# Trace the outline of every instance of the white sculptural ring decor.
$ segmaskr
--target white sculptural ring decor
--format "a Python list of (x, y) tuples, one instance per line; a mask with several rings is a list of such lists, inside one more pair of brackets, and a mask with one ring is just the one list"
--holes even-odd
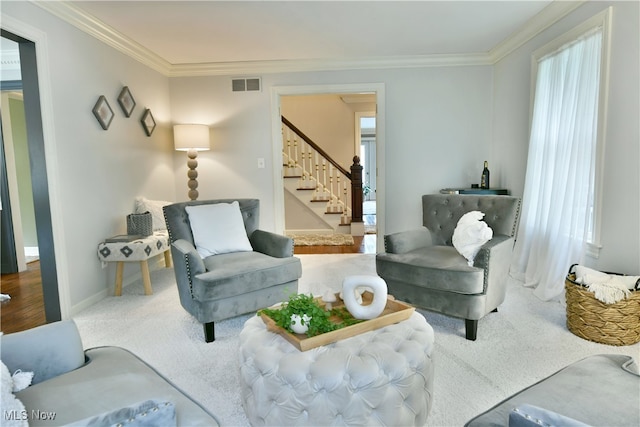
[[(342, 286), (342, 298), (347, 309), (352, 316), (357, 319), (368, 320), (378, 317), (384, 310), (386, 306), (388, 289), (385, 281), (381, 278), (377, 276), (356, 275), (354, 276), (347, 276), (344, 280)], [(356, 293), (359, 295), (358, 288), (364, 288), (373, 292), (373, 301), (368, 305), (361, 305), (362, 299), (358, 300)]]

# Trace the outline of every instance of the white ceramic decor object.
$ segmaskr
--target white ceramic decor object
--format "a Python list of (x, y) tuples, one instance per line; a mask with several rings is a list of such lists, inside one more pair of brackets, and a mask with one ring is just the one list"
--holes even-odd
[(307, 332), (309, 325), (309, 321), (312, 319), (306, 313), (301, 316), (297, 314), (291, 314), (291, 328), (293, 332), (299, 334), (303, 334)]
[[(375, 276), (355, 275), (357, 276), (347, 276), (344, 280), (342, 286), (342, 292), (344, 304), (351, 315), (357, 319), (368, 320), (378, 317), (383, 311), (386, 305), (387, 297), (387, 284), (382, 278)], [(368, 305), (363, 305), (357, 301), (355, 294), (355, 290), (360, 287), (365, 288), (373, 293), (373, 301)]]
[(325, 304), (325, 308), (328, 312), (332, 309), (333, 305), (337, 300), (336, 296), (335, 295), (332, 290), (327, 290), (324, 295), (323, 294), (322, 300)]

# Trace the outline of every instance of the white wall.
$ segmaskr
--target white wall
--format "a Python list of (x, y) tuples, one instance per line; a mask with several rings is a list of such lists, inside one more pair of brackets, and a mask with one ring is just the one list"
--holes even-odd
[[(386, 135), (385, 145), (387, 197), (385, 203), (387, 233), (421, 225), (420, 195), (452, 186), (467, 186), (472, 182), (478, 182), (484, 160), (490, 160), (492, 89), (492, 67), (469, 67), (288, 73), (262, 75), (263, 91), (258, 93), (231, 92), (230, 76), (172, 78), (170, 82), (171, 92), (171, 114), (177, 124), (198, 119), (213, 126), (213, 150), (200, 154), (199, 179), (200, 198), (235, 197), (259, 197), (261, 201), (261, 228), (274, 230), (274, 166), (278, 171), (281, 166), (272, 163), (271, 89), (280, 86), (317, 86), (378, 83), (385, 84)], [(186, 188), (186, 165), (177, 167), (176, 186)], [(266, 169), (257, 169), (256, 157), (266, 158)]]
[(593, 261), (596, 268), (636, 275), (640, 272), (640, 155), (639, 61), (640, 47), (639, 20), (639, 2), (588, 2), (495, 65), (495, 84), (493, 156), (500, 166), (499, 170), (492, 169), (492, 183), (496, 172), (500, 177), (501, 182), (519, 196), (523, 194), (527, 155), (530, 112), (530, 64), (532, 52), (608, 7), (613, 6), (612, 40), (605, 162), (601, 240), (602, 248), (599, 259)]
[[(175, 194), (172, 135), (169, 125), (169, 90), (168, 79), (28, 2), (2, 2), (3, 28), (12, 27), (18, 35), (35, 34), (42, 40), (37, 48), (39, 64), (43, 64), (40, 87), (45, 135), (48, 174), (54, 226), (54, 238), (61, 299), (66, 299), (69, 305), (63, 308), (63, 318), (113, 291), (114, 264), (103, 270), (96, 253), (98, 243), (106, 237), (126, 231), (125, 216), (133, 210), (134, 197), (141, 195), (151, 199), (174, 200)], [(102, 130), (91, 111), (100, 94), (105, 95), (116, 115), (108, 131)], [(131, 118), (125, 117), (117, 102), (117, 96), (124, 85), (128, 85), (137, 104)], [(146, 137), (139, 120), (145, 108), (150, 108), (158, 126), (151, 137)], [(137, 265), (126, 268), (125, 275), (139, 274)]]

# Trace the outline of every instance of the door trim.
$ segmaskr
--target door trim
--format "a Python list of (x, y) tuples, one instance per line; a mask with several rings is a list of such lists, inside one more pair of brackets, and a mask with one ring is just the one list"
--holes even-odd
[(376, 93), (377, 119), (376, 157), (377, 180), (377, 231), (378, 237), (376, 241), (378, 251), (383, 250), (384, 242), (379, 237), (384, 235), (385, 225), (385, 129), (385, 83), (360, 84), (307, 85), (297, 86), (275, 86), (271, 88), (272, 155), (273, 173), (274, 226), (275, 232), (280, 234), (284, 233), (285, 227), (284, 190), (282, 182), (283, 178), (282, 152), (281, 97), (285, 96), (300, 95), (362, 93)]
[(57, 288), (59, 307), (59, 316), (63, 319), (70, 318), (70, 301), (68, 261), (64, 236), (63, 219), (61, 197), (57, 188), (59, 169), (56, 155), (58, 151), (55, 136), (51, 74), (49, 68), (49, 51), (46, 33), (32, 26), (5, 14), (1, 14), (2, 29), (34, 43), (40, 109), (42, 128), (43, 152), (46, 165), (46, 175), (48, 195), (48, 215), (51, 226), (52, 242), (51, 249), (43, 246), (40, 250), (42, 259), (44, 251), (51, 251), (55, 259)]

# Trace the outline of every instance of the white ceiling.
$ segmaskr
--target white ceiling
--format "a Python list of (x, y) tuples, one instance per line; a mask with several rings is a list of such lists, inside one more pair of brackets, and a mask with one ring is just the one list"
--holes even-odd
[(543, 0), (475, 1), (233, 1), (202, 0), (198, 1), (48, 1), (35, 3), (69, 22), (169, 75), (179, 75), (176, 71), (208, 67), (225, 67), (225, 71), (261, 69), (259, 65), (298, 62), (349, 62), (345, 67), (368, 62), (380, 65), (381, 61), (411, 60), (447, 56), (485, 56), (511, 39), (525, 40), (524, 27), (532, 37), (541, 28), (554, 22), (581, 2)]
[(508, 37), (551, 2), (548, 1), (279, 1), (79, 1), (73, 3), (86, 12), (155, 53), (171, 64), (236, 62), (244, 61), (369, 58), (486, 52)]

